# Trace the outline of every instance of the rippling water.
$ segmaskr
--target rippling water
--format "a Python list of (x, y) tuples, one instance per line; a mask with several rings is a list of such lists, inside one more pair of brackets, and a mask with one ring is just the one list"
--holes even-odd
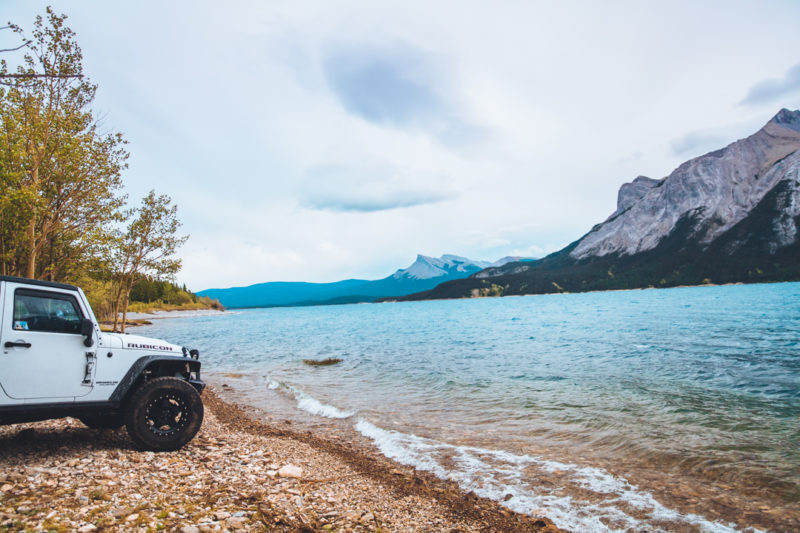
[[(456, 480), (467, 489), (500, 500), (517, 511), (546, 514), (560, 525), (579, 531), (642, 529), (671, 531), (800, 530), (800, 283), (668, 289), (447, 301), (247, 310), (212, 316), (160, 320), (135, 332), (200, 348), (207, 374), (242, 374), (237, 382), (252, 403), (268, 409), (281, 397), (314, 415), (345, 420), (392, 458)], [(311, 368), (302, 360), (341, 357), (339, 365)]]

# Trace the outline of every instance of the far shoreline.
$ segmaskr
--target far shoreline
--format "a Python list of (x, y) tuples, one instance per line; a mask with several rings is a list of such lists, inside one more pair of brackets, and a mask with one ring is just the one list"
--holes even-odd
[[(434, 298), (407, 300), (402, 297), (383, 297), (375, 301), (308, 304), (273, 304), (258, 306), (226, 307), (225, 311), (236, 311), (262, 309), (321, 307), (327, 307), (372, 304), (396, 304), (438, 301), (449, 301), (499, 299), (517, 297), (587, 294), (616, 292), (699, 288), (704, 288), (734, 286), (771, 285), (789, 283), (800, 283), (798, 280), (784, 280), (782, 281), (736, 282), (714, 284), (710, 283), (691, 285), (678, 285), (666, 287), (657, 287), (653, 286), (610, 289), (597, 289), (582, 291), (560, 291), (520, 294), (496, 295), (443, 298)], [(162, 319), (171, 317), (158, 317)]]
[[(215, 316), (228, 311), (224, 308), (220, 309), (214, 308), (202, 308), (198, 309), (152, 309), (141, 312), (133, 312), (127, 313), (125, 324), (126, 328), (152, 325), (152, 320), (158, 320), (180, 318), (187, 318), (207, 316)], [(113, 332), (113, 320), (99, 320), (102, 331), (109, 332)], [(121, 325), (121, 317), (117, 324)]]

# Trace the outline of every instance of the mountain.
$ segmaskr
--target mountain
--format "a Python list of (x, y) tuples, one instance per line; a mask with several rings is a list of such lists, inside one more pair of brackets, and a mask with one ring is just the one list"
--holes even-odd
[(782, 109), (758, 132), (723, 148), (683, 163), (666, 178), (656, 179), (640, 176), (620, 188), (616, 211), (578, 240), (558, 252), (532, 263), (512, 262), (502, 266), (488, 268), (468, 278), (445, 283), (428, 292), (408, 296), (402, 299), (444, 298), (672, 286), (689, 284), (800, 280), (800, 243), (797, 236), (800, 223), (800, 111)]
[(400, 269), (388, 277), (377, 280), (366, 280), (352, 279), (332, 283), (270, 282), (243, 287), (237, 287), (222, 289), (208, 289), (197, 293), (201, 296), (208, 296), (219, 301), (227, 308), (287, 306), (294, 306), (370, 302), (385, 297), (397, 297), (416, 292), (428, 290), (445, 281), (464, 278), (480, 271), (492, 265), (501, 265), (512, 259), (517, 260), (521, 258), (504, 258), (494, 263), (473, 260), (453, 255), (444, 255), (439, 258), (418, 255), (414, 263), (404, 269)]
[(491, 265), (490, 263), (483, 261), (474, 261), (458, 256), (446, 254), (437, 259), (422, 255), (418, 255), (414, 263), (406, 269), (399, 269), (390, 277), (394, 279), (419, 280), (447, 276), (465, 277), (470, 274), (481, 270)]

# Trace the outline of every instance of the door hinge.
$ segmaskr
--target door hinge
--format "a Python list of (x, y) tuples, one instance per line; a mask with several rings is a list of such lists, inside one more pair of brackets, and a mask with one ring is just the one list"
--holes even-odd
[(96, 361), (96, 356), (94, 352), (86, 352), (86, 361), (85, 376), (83, 380), (82, 385), (87, 386), (92, 386), (92, 378)]

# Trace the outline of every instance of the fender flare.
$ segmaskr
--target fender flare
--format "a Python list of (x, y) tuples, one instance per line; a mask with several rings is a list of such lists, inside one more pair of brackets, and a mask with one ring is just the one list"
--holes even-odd
[(132, 364), (128, 371), (119, 383), (109, 398), (109, 401), (114, 402), (121, 403), (141, 376), (144, 371), (150, 366), (155, 363), (165, 363), (169, 365), (184, 367), (188, 363), (191, 372), (195, 372), (197, 377), (192, 380), (186, 380), (201, 393), (205, 385), (200, 379), (200, 370), (201, 364), (199, 360), (188, 358), (180, 358), (157, 355), (142, 356)]

